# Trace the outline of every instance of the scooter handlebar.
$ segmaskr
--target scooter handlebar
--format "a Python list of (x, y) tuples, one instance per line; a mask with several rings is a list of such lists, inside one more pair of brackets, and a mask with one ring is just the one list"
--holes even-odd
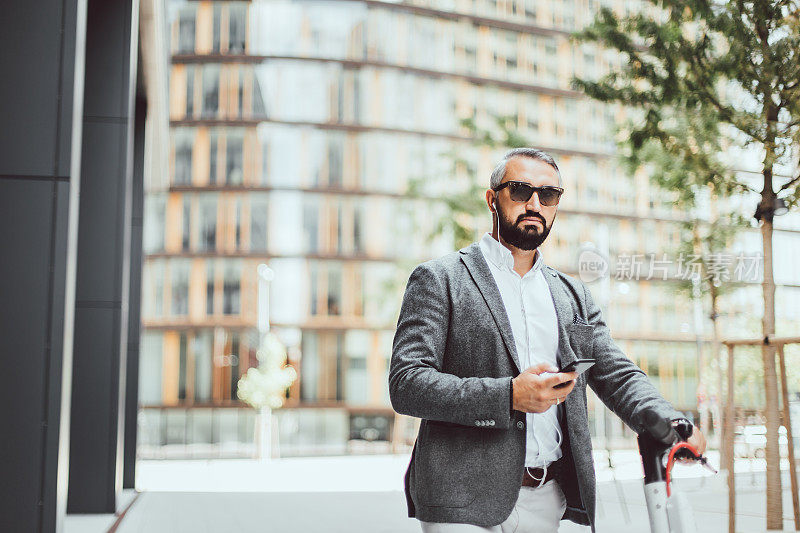
[(667, 447), (669, 447), (681, 438), (676, 430), (668, 420), (664, 418), (654, 410), (648, 409), (641, 414), (641, 419), (642, 425), (646, 433), (653, 439)]

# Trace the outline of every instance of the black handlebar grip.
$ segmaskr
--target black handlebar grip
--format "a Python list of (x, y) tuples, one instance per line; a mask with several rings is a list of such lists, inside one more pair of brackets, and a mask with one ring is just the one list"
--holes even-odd
[(673, 444), (678, 438), (678, 437), (670, 422), (658, 414), (656, 411), (647, 409), (641, 414), (642, 425), (650, 436), (657, 441), (669, 446)]

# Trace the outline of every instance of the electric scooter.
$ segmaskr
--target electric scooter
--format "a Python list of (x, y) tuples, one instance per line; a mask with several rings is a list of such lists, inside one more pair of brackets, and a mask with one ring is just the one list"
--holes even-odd
[(685, 494), (675, 491), (671, 484), (671, 472), (676, 460), (685, 459), (696, 461), (715, 473), (718, 473), (695, 448), (686, 442), (694, 429), (689, 421), (680, 421), (674, 427), (670, 421), (663, 418), (656, 412), (648, 410), (642, 414), (642, 424), (646, 430), (638, 435), (638, 443), (644, 471), (644, 490), (650, 525), (651, 533), (696, 533), (697, 529), (690, 503)]

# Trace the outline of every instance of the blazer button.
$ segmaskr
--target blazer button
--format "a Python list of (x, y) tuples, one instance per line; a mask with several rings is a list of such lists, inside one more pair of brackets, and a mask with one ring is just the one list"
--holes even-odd
[(480, 420), (476, 420), (475, 423), (476, 426), (480, 426), (481, 425), (481, 421)]
[(489, 424), (490, 426), (494, 426), (495, 425), (495, 421), (492, 419), (493, 420), (489, 420)]
[(517, 428), (521, 430), (524, 429), (525, 425), (523, 421), (518, 421), (517, 424)]

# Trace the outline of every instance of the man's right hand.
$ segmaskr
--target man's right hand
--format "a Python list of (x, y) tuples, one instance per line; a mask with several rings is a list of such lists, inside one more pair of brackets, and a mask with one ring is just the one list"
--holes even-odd
[[(513, 394), (513, 409), (524, 412), (542, 413), (552, 406), (562, 402), (574, 387), (578, 374), (574, 372), (560, 373), (553, 365), (542, 363), (526, 369), (512, 380)], [(554, 386), (566, 382), (571, 382), (561, 388), (553, 388)]]

